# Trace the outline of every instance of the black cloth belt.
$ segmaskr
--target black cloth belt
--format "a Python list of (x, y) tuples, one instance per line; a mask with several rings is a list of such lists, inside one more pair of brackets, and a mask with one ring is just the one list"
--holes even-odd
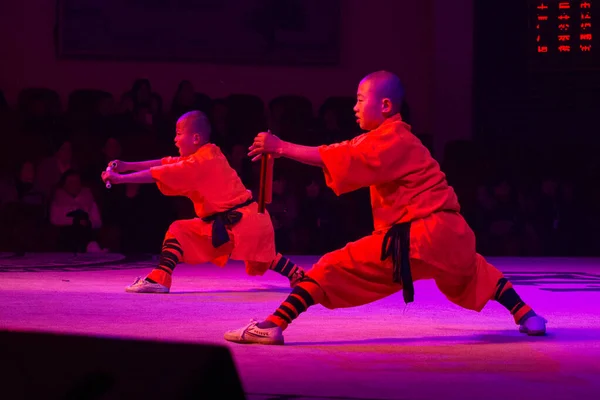
[(395, 224), (389, 230), (384, 237), (382, 245), (381, 256), (381, 261), (383, 261), (391, 255), (393, 264), (393, 282), (402, 284), (403, 288), (403, 297), (406, 304), (414, 301), (414, 288), (410, 265), (410, 234), (411, 222)]
[(228, 226), (234, 225), (240, 221), (243, 215), (241, 212), (235, 210), (249, 205), (255, 201), (251, 197), (250, 199), (225, 211), (216, 213), (203, 218), (202, 219), (206, 223), (212, 222), (212, 243), (213, 247), (217, 248), (230, 241), (229, 235), (226, 228)]

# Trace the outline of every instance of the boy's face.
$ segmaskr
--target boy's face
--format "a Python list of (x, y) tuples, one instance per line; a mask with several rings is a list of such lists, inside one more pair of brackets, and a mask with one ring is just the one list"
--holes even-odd
[(176, 146), (179, 150), (180, 155), (183, 157), (189, 156), (195, 153), (200, 147), (209, 142), (210, 132), (210, 126), (206, 117), (203, 113), (196, 111), (185, 114), (179, 118), (176, 124), (176, 135), (174, 140)]
[(180, 156), (185, 157), (194, 154), (198, 148), (198, 144), (200, 143), (200, 136), (196, 133), (192, 133), (189, 128), (184, 125), (178, 122), (176, 129), (175, 144), (179, 151)]

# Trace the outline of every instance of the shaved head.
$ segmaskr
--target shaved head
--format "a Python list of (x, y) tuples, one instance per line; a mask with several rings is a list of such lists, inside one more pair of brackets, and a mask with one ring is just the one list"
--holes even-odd
[(211, 128), (210, 122), (207, 116), (203, 112), (199, 111), (191, 111), (184, 114), (178, 119), (176, 129), (178, 130), (185, 131), (192, 134), (197, 134), (201, 136), (203, 142), (207, 142), (210, 138)]
[(178, 120), (176, 126), (176, 133), (175, 142), (182, 156), (187, 156), (193, 154), (201, 147), (210, 141), (211, 129), (210, 121), (204, 113), (200, 111), (191, 111), (182, 115)]
[(370, 74), (363, 78), (359, 85), (357, 95), (357, 103), (354, 109), (359, 123), (362, 129), (369, 130), (375, 129), (388, 118), (399, 113), (404, 99), (405, 93), (403, 85), (397, 75), (387, 71), (378, 71)]
[(377, 95), (382, 100), (386, 98), (390, 99), (397, 108), (398, 112), (400, 110), (400, 106), (404, 98), (404, 88), (398, 76), (387, 71), (381, 70), (368, 75), (360, 82), (370, 82), (372, 85), (373, 93)]

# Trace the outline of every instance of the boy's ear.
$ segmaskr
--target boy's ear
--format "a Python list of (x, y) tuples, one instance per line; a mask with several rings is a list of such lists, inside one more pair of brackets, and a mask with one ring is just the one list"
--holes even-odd
[(382, 111), (387, 113), (391, 112), (392, 108), (392, 102), (390, 99), (386, 98), (385, 97), (382, 101)]

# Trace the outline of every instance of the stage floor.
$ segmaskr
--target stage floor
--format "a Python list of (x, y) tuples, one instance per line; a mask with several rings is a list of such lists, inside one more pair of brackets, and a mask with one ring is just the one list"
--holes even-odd
[[(354, 309), (328, 310), (320, 306), (313, 307), (290, 326), (285, 335), (286, 346), (239, 345), (223, 341), (223, 332), (246, 324), (252, 317), (261, 318), (272, 312), (290, 291), (286, 280), (271, 271), (263, 277), (247, 277), (241, 263), (232, 262), (222, 269), (211, 265), (179, 265), (175, 272), (172, 293), (168, 295), (125, 294), (124, 287), (151, 269), (152, 261), (132, 261), (117, 255), (34, 254), (22, 257), (0, 254), (0, 329), (102, 335), (225, 345), (230, 348), (249, 400), (323, 398), (364, 399), (573, 399), (595, 398), (600, 392), (600, 259), (489, 259), (512, 280), (521, 296), (548, 320), (548, 336), (530, 337), (520, 334), (507, 311), (492, 302), (480, 313), (463, 310), (447, 301), (430, 280), (415, 283), (416, 299), (406, 310), (400, 293), (375, 303)], [(290, 257), (300, 265), (311, 266), (316, 257)]]

